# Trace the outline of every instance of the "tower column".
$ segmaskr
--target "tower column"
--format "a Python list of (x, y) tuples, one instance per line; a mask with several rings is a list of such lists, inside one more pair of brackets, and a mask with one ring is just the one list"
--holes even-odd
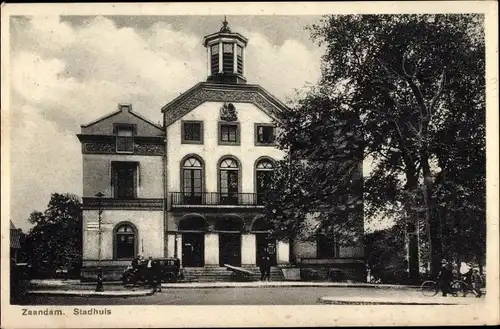
[(233, 71), (236, 75), (237, 71), (237, 44), (236, 40), (233, 44)]
[(210, 46), (206, 48), (207, 50), (207, 75), (211, 75), (211, 48)]
[(222, 73), (223, 69), (223, 43), (221, 42), (219, 42), (219, 68), (218, 72), (221, 73)]

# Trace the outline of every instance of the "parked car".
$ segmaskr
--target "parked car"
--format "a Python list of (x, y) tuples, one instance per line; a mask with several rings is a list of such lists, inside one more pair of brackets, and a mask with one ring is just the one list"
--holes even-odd
[[(180, 265), (180, 260), (177, 258), (153, 258), (154, 265), (158, 268), (160, 275), (160, 281), (169, 283), (176, 282), (179, 280), (181, 274)], [(128, 266), (124, 271), (122, 275), (122, 281), (124, 285), (132, 284), (134, 285), (139, 282), (146, 283), (149, 275), (149, 270), (146, 266), (147, 260), (135, 270), (132, 266)]]

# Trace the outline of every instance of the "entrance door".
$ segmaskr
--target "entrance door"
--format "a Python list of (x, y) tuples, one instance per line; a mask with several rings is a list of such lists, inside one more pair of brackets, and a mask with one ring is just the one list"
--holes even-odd
[(266, 249), (271, 259), (271, 266), (277, 266), (276, 245), (276, 239), (269, 239), (267, 233), (256, 233), (256, 255), (257, 265), (260, 266), (261, 259)]
[(219, 258), (220, 266), (224, 266), (224, 264), (227, 264), (235, 266), (241, 266), (241, 234), (237, 233), (220, 233), (219, 236)]
[(204, 233), (182, 233), (182, 262), (184, 267), (204, 267)]

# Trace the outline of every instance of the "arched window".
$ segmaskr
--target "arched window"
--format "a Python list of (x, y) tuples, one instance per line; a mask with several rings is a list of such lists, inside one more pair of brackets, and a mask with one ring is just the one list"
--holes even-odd
[(273, 175), (274, 168), (274, 164), (271, 159), (264, 158), (256, 162), (256, 171), (255, 175), (256, 179), (256, 183), (257, 203), (260, 204), (264, 201), (265, 193), (270, 187)]
[(115, 228), (115, 259), (131, 259), (135, 257), (137, 253), (137, 233), (136, 229), (132, 224), (128, 223), (120, 224)]
[(183, 198), (185, 204), (201, 204), (202, 198), (202, 190), (203, 186), (202, 175), (203, 166), (200, 160), (194, 157), (188, 157), (182, 164), (181, 175), (182, 175), (181, 179), (183, 183)]
[(219, 167), (219, 171), (220, 173), (219, 178), (220, 198), (221, 204), (229, 204), (233, 205), (238, 204), (239, 180), (239, 167), (238, 163), (235, 159), (231, 158), (226, 158), (221, 161)]

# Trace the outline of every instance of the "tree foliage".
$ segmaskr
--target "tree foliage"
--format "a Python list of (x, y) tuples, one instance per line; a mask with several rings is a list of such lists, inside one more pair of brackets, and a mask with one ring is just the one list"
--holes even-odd
[(399, 227), (397, 224), (390, 228), (368, 233), (365, 236), (366, 264), (369, 269), (372, 276), (383, 283), (404, 284), (408, 278), (407, 273), (407, 263), (405, 249), (405, 243), (404, 228)]
[(34, 224), (26, 236), (26, 252), (34, 270), (46, 273), (53, 273), (57, 268), (64, 267), (69, 268), (69, 270), (78, 270), (81, 261), (82, 235), (81, 229), (82, 209), (78, 196), (68, 194), (63, 194), (53, 193), (46, 209), (44, 212), (35, 211), (30, 214), (29, 222)]
[[(348, 178), (356, 161), (372, 159), (371, 169), (364, 182), (365, 217), (396, 216), (400, 229), (414, 231), (423, 223), (426, 236), (421, 235), (419, 239), (427, 239), (429, 252), (434, 263), (447, 254), (447, 250), (461, 248), (460, 253), (484, 253), (483, 238), (485, 231), (484, 201), (485, 155), (484, 45), (483, 16), (472, 15), (340, 15), (326, 16), (320, 23), (309, 27), (313, 38), (325, 50), (322, 66), (322, 76), (319, 84), (298, 101), (295, 107), (281, 115), (278, 125), (282, 132), (277, 139), (281, 148), (308, 160), (301, 177), (307, 181), (302, 185), (301, 198), (291, 198), (294, 204), (311, 211), (322, 211), (321, 223), (326, 226), (339, 225), (342, 221), (348, 229), (349, 217), (332, 209), (346, 207), (352, 180)], [(410, 267), (418, 274), (418, 252), (413, 252)], [(344, 143), (341, 137), (349, 137), (349, 131), (355, 139)], [(329, 161), (310, 161), (319, 158)]]

